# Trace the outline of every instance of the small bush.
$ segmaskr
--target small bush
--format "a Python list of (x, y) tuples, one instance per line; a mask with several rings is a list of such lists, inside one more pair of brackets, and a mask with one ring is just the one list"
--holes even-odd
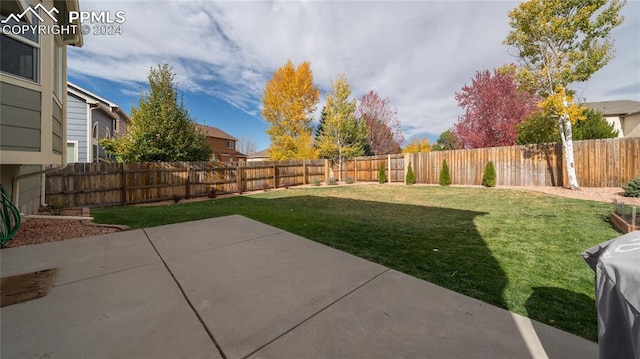
[(172, 196), (174, 203), (179, 203), (182, 198), (182, 196), (178, 195), (174, 195)]
[(267, 183), (263, 183), (262, 186), (264, 192), (267, 192), (269, 188), (269, 184)]
[(378, 178), (378, 182), (381, 184), (383, 184), (387, 182), (387, 178), (385, 168), (384, 163), (381, 163), (379, 167)]
[(311, 182), (313, 186), (320, 186), (321, 182), (318, 178), (313, 178)]
[(624, 191), (624, 196), (629, 197), (640, 197), (640, 177), (639, 177), (630, 181), (626, 186), (622, 186), (622, 187)]
[(48, 205), (47, 206), (51, 214), (56, 215), (60, 215), (64, 209), (68, 208), (68, 202), (64, 201), (62, 201), (54, 197), (50, 200)]
[(351, 184), (355, 183), (355, 179), (354, 178), (349, 176), (348, 178), (347, 176), (345, 180), (347, 184)]
[(406, 177), (406, 184), (408, 185), (412, 185), (416, 183), (416, 180), (415, 175), (410, 162), (408, 165)]
[(493, 164), (490, 160), (486, 165), (483, 175), (482, 180), (482, 185), (486, 187), (495, 187), (496, 185), (496, 174), (495, 169)]
[(337, 181), (334, 177), (330, 177), (328, 183), (330, 185), (337, 185)]
[(446, 158), (444, 161), (443, 159), (442, 167), (439, 176), (439, 184), (442, 186), (449, 186), (451, 183), (451, 176)]

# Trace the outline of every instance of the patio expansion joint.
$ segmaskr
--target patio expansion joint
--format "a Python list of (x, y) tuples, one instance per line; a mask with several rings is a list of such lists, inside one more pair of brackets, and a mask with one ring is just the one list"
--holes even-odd
[(220, 354), (223, 359), (227, 359), (227, 357), (219, 344), (216, 340), (213, 334), (209, 329), (200, 315), (189, 299), (186, 293), (169, 267), (165, 261), (165, 259), (161, 256), (153, 242), (150, 238), (148, 234), (145, 229), (142, 229), (147, 239), (153, 248), (160, 259), (160, 260), (168, 272), (179, 289), (183, 297), (202, 326)]
[(245, 359), (253, 355), (296, 329), (317, 316), (352, 294), (358, 290), (391, 270), (389, 267), (384, 270), (370, 278), (360, 285), (349, 291), (324, 307), (320, 309), (284, 332), (279, 335), (275, 338), (262, 345), (242, 358)]
[(107, 272), (75, 280), (54, 285), (54, 287), (60, 287), (77, 283), (97, 278), (108, 276), (117, 273), (139, 268), (153, 264), (158, 262), (162, 259), (160, 257), (159, 259), (136, 265)]
[(264, 235), (260, 235), (255, 237), (250, 238), (234, 242), (211, 247), (206, 249), (200, 250), (196, 250), (181, 254), (171, 256), (167, 256), (166, 260), (167, 259), (172, 259), (181, 257), (185, 257), (197, 254), (220, 249), (223, 248), (240, 244), (246, 243), (252, 241), (270, 237), (280, 234), (285, 233), (285, 231), (278, 232)]

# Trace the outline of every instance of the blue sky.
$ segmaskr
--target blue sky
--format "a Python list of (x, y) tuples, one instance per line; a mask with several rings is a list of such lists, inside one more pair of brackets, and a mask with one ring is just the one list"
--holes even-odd
[[(127, 111), (138, 102), (141, 92), (146, 91), (149, 69), (163, 63), (172, 65), (186, 106), (197, 122), (217, 127), (238, 138), (253, 140), (259, 150), (268, 148), (267, 123), (260, 117), (262, 90), (275, 70), (291, 59), (295, 64), (310, 61), (316, 84), (322, 92), (317, 114), (324, 102), (332, 80), (342, 73), (346, 75), (356, 99), (372, 89), (388, 99), (397, 109), (406, 139), (425, 136), (433, 140), (453, 125), (462, 113), (454, 98), (454, 93), (470, 82), (476, 71), (493, 68), (516, 61), (510, 48), (502, 44), (509, 31), (507, 12), (517, 6), (517, 1), (217, 1), (102, 1), (80, 0), (82, 11), (124, 11), (126, 16), (121, 35), (85, 35), (83, 48), (70, 48), (68, 58), (69, 80), (121, 106)], [(572, 88), (587, 101), (640, 100), (640, 0), (628, 1), (623, 11), (626, 21), (612, 33), (616, 48), (615, 58), (587, 82), (574, 84)]]

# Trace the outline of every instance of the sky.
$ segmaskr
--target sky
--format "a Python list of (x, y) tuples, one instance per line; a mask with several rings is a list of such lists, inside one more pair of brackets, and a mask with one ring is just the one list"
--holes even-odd
[[(238, 139), (251, 140), (259, 150), (266, 149), (271, 141), (265, 131), (269, 125), (261, 116), (263, 88), (275, 71), (290, 59), (297, 65), (304, 61), (310, 62), (315, 84), (321, 91), (316, 120), (335, 79), (342, 73), (346, 75), (355, 99), (373, 89), (397, 108), (405, 140), (417, 137), (428, 137), (432, 143), (464, 113), (453, 97), (466, 84), (470, 84), (476, 72), (516, 62), (513, 49), (502, 44), (510, 30), (508, 12), (519, 5), (517, 1), (138, 1), (108, 1), (80, 0), (80, 11), (107, 12), (115, 20), (117, 11), (124, 11), (124, 21), (121, 25), (121, 34), (93, 34), (102, 29), (98, 23), (82, 22), (92, 31), (84, 37), (84, 47), (68, 49), (68, 77), (70, 81), (120, 106), (128, 112), (148, 90), (148, 77), (150, 68), (166, 63), (172, 66), (185, 105), (198, 123), (217, 127)], [(640, 0), (629, 0), (623, 9), (624, 23), (612, 31), (616, 57), (588, 81), (571, 86), (584, 101), (640, 100)]]

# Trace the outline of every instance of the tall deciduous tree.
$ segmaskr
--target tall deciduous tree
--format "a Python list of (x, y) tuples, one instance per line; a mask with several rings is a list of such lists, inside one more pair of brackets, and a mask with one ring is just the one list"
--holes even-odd
[(388, 98), (383, 98), (376, 92), (371, 90), (361, 98), (355, 115), (366, 123), (368, 129), (367, 144), (367, 152), (371, 155), (378, 155), (398, 153), (401, 145), (404, 140), (400, 121), (397, 116), (397, 108), (391, 106)]
[(326, 113), (326, 117), (324, 121), (316, 144), (322, 157), (328, 158), (339, 165), (339, 180), (342, 180), (342, 167), (345, 160), (351, 157), (364, 155), (367, 136), (367, 128), (365, 122), (360, 120), (355, 116), (356, 104), (356, 99), (349, 100), (351, 91), (345, 75), (340, 74), (335, 82), (332, 80), (333, 93), (327, 95), (327, 99), (325, 109)]
[(519, 90), (519, 85), (513, 72), (506, 72), (485, 70), (477, 73), (471, 84), (463, 86), (462, 91), (454, 95), (456, 99), (465, 112), (454, 126), (454, 134), (461, 142), (463, 147), (472, 148), (493, 147), (515, 145), (517, 138), (516, 126), (537, 109), (537, 99), (528, 92)]
[(546, 99), (541, 106), (556, 120), (563, 147), (569, 185), (573, 189), (579, 189), (574, 160), (572, 124), (579, 120), (582, 115), (578, 107), (573, 101), (569, 87), (572, 83), (586, 81), (597, 71), (608, 63), (613, 55), (613, 44), (609, 37), (611, 30), (623, 22), (623, 17), (618, 14), (625, 3), (623, 0), (530, 0), (522, 3), (509, 13), (511, 30), (504, 43), (514, 47), (525, 74), (539, 96)]
[(238, 141), (237, 150), (242, 153), (248, 155), (257, 152), (257, 150), (255, 142), (251, 138), (247, 137), (241, 137)]
[(266, 85), (263, 92), (263, 105), (262, 116), (271, 126), (266, 131), (272, 141), (269, 150), (270, 158), (275, 160), (294, 159), (309, 159), (316, 158), (317, 154), (313, 144), (313, 134), (312, 117), (319, 100), (319, 90), (313, 85), (313, 77), (309, 62), (303, 62), (297, 67), (289, 60), (286, 64), (274, 72), (272, 79)]
[(116, 155), (116, 160), (120, 162), (138, 162), (205, 161), (211, 158), (212, 151), (206, 140), (206, 133), (191, 119), (182, 99), (178, 102), (178, 89), (171, 67), (167, 64), (151, 69), (148, 77), (149, 83), (149, 93), (141, 95), (139, 102), (139, 107), (132, 107), (131, 126), (124, 136), (100, 141), (107, 154)]

